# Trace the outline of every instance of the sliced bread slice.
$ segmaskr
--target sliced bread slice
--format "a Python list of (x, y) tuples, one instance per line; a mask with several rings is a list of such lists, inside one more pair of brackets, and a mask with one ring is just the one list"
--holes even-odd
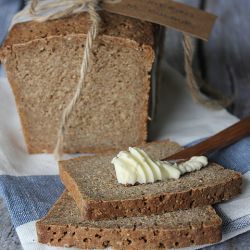
[[(113, 153), (104, 155), (92, 157), (82, 157), (67, 161), (60, 162), (60, 173), (63, 183), (71, 194), (80, 210), (83, 218), (91, 220), (108, 219), (126, 216), (128, 217), (133, 216), (157, 214), (183, 209), (187, 209), (200, 206), (209, 205), (226, 200), (240, 193), (241, 189), (242, 179), (241, 174), (212, 163), (202, 170), (185, 175), (178, 180), (170, 180), (166, 182), (159, 182), (151, 184), (131, 186), (126, 186), (118, 184), (115, 173), (114, 166), (110, 163), (115, 154)], [(153, 158), (158, 159), (163, 159), (176, 152), (182, 148), (174, 142), (166, 141), (147, 144), (141, 147)]]
[(45, 218), (37, 222), (36, 226), (39, 242), (53, 246), (68, 247), (75, 247), (85, 249), (99, 249), (109, 247), (116, 249), (158, 249), (186, 247), (192, 245), (198, 245), (217, 242), (221, 240), (221, 220), (217, 215), (213, 208), (209, 206), (187, 210), (168, 213), (160, 215), (153, 215), (149, 217), (144, 217), (120, 218), (115, 220), (95, 221), (82, 220), (78, 209), (72, 197), (66, 191), (57, 202)]

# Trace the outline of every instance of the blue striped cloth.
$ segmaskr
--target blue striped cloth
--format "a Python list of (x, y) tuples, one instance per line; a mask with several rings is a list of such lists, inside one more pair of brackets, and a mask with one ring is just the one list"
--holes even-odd
[(13, 16), (24, 4), (25, 3), (21, 0), (0, 0), (0, 45), (1, 45), (5, 37), (7, 32)]

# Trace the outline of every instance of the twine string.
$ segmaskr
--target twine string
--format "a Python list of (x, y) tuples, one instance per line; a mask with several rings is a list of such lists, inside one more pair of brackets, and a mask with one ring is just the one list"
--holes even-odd
[[(89, 65), (91, 52), (93, 45), (93, 43), (97, 36), (101, 19), (97, 11), (99, 0), (59, 0), (49, 3), (44, 4), (39, 6), (39, 0), (32, 0), (30, 5), (29, 12), (33, 19), (39, 22), (56, 19), (69, 16), (74, 13), (78, 13), (86, 9), (89, 14), (91, 21), (91, 26), (88, 32), (86, 39), (82, 61), (80, 71), (80, 77), (73, 97), (63, 112), (59, 128), (56, 145), (54, 151), (54, 155), (56, 160), (60, 160), (63, 155), (63, 151), (65, 132), (67, 124), (74, 109), (76, 105), (80, 98), (84, 85), (87, 73), (89, 69)], [(39, 16), (38, 12), (45, 11), (49, 11), (50, 9), (57, 7), (63, 7), (61, 11), (59, 10), (52, 14), (43, 15)], [(105, 0), (102, 2), (109, 3), (117, 3), (121, 0)]]
[[(38, 21), (43, 21), (55, 19), (67, 16), (72, 14), (77, 7), (86, 8), (89, 14), (91, 21), (91, 26), (89, 30), (86, 38), (83, 56), (80, 71), (80, 77), (73, 97), (70, 101), (66, 108), (64, 109), (59, 127), (57, 139), (56, 146), (54, 150), (54, 155), (56, 160), (60, 160), (63, 155), (63, 149), (65, 133), (66, 127), (70, 118), (71, 114), (80, 98), (84, 85), (87, 73), (89, 69), (90, 56), (93, 45), (94, 40), (95, 40), (98, 33), (100, 21), (101, 20), (99, 15), (97, 12), (98, 0), (84, 0), (80, 1), (73, 1), (72, 5), (66, 9), (58, 12), (54, 14), (43, 16)], [(32, 0), (29, 11), (31, 15), (37, 16), (39, 0)], [(50, 8), (50, 6), (46, 6), (46, 8)]]
[(201, 93), (199, 85), (193, 71), (193, 62), (194, 52), (192, 40), (191, 36), (184, 34), (183, 35), (183, 39), (184, 59), (185, 63), (186, 81), (191, 93), (191, 95), (194, 101), (210, 109), (222, 109), (222, 108), (227, 106), (230, 104), (230, 100), (213, 91), (215, 96), (217, 96), (218, 100), (212, 100), (208, 99), (204, 96)]
[(31, 3), (29, 11), (31, 15), (35, 16), (36, 15), (36, 11), (35, 10), (38, 4), (38, 0), (32, 0)]
[(121, 2), (121, 0), (55, 0), (51, 1), (45, 0), (32, 0), (31, 0), (29, 4), (28, 2), (29, 8), (25, 8), (21, 11), (17, 13), (13, 19), (14, 23), (19, 18), (28, 14), (32, 16), (32, 20), (39, 22), (44, 22), (44, 21), (56, 19), (69, 16), (73, 14), (79, 13), (83, 11), (88, 11), (88, 4), (92, 3), (93, 1), (96, 6), (96, 11), (100, 3), (113, 4)]
[(56, 146), (54, 152), (55, 158), (58, 160), (62, 158), (63, 154), (63, 148), (65, 132), (65, 129), (71, 114), (76, 105), (80, 98), (82, 90), (83, 90), (86, 77), (89, 67), (90, 57), (90, 53), (92, 49), (93, 45), (93, 42), (96, 38), (98, 32), (100, 20), (100, 18), (96, 10), (97, 2), (96, 0), (95, 1), (89, 2), (87, 6), (88, 8), (88, 12), (90, 16), (92, 23), (86, 39), (84, 51), (82, 64), (81, 65), (80, 74), (80, 78), (74, 95), (67, 107), (64, 109), (61, 122), (60, 124)]
[[(83, 11), (84, 10), (88, 11), (89, 4), (93, 4), (97, 7), (99, 0), (55, 0), (52, 2), (35, 0), (31, 0), (31, 2), (28, 10), (26, 9), (17, 14), (20, 16), (21, 15), (27, 14), (27, 10), (32, 17), (32, 20), (39, 22), (44, 22), (48, 20), (58, 19), (60, 18), (69, 16), (75, 13), (78, 13)], [(105, 2), (108, 0), (104, 0)], [(55, 10), (53, 11), (50, 10)]]

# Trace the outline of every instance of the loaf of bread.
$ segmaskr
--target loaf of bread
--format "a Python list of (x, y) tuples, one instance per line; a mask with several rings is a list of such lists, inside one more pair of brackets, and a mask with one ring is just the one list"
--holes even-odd
[[(152, 24), (122, 16), (108, 13), (100, 12), (102, 20), (100, 34), (95, 42), (91, 57), (90, 69), (81, 98), (71, 116), (66, 130), (64, 151), (69, 153), (84, 152), (100, 152), (139, 144), (145, 141), (147, 136), (148, 103), (150, 87), (150, 73), (154, 57), (153, 45), (154, 41), (154, 28)], [(79, 77), (85, 39), (91, 23), (87, 12), (71, 17), (39, 23), (35, 22), (20, 23), (15, 25), (12, 29), (0, 52), (0, 59), (4, 64), (6, 72), (14, 93), (29, 153), (52, 152), (55, 146), (62, 113), (74, 93)]]
[[(131, 186), (125, 186), (118, 183), (116, 177), (114, 166), (111, 164), (111, 160), (117, 154), (112, 153), (104, 155), (91, 157), (82, 157), (60, 162), (60, 175), (63, 183), (74, 199), (84, 219), (93, 220), (107, 219), (128, 216), (126, 217), (156, 214), (201, 206), (214, 204), (226, 200), (237, 195), (241, 192), (242, 175), (234, 171), (226, 169), (216, 164), (212, 163), (199, 171), (194, 172), (187, 174), (176, 180), (170, 180), (166, 182), (158, 182), (151, 184)], [(164, 159), (182, 148), (174, 142), (166, 141), (161, 142), (150, 143), (141, 147), (154, 159)]]
[(213, 208), (209, 206), (198, 208), (194, 208), (189, 210), (179, 211), (146, 217), (119, 218), (115, 220), (95, 221), (82, 220), (75, 202), (66, 191), (50, 211), (46, 217), (36, 223), (36, 225), (39, 242), (53, 246), (66, 247), (75, 247), (85, 249), (100, 249), (108, 247), (112, 247), (112, 249), (122, 249), (131, 250), (146, 249), (150, 250), (154, 249), (179, 248), (194, 245), (199, 245), (218, 242), (221, 238), (221, 220), (217, 215)]

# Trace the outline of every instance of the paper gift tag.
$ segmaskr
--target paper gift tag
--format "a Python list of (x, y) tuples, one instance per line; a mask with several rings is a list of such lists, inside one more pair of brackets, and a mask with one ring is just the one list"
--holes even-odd
[(170, 0), (122, 0), (115, 4), (103, 3), (102, 8), (110, 12), (119, 14), (147, 21), (158, 24), (178, 30), (189, 34), (195, 37), (200, 38), (204, 40), (208, 40), (209, 35), (216, 19), (216, 16), (184, 4), (175, 2)]

